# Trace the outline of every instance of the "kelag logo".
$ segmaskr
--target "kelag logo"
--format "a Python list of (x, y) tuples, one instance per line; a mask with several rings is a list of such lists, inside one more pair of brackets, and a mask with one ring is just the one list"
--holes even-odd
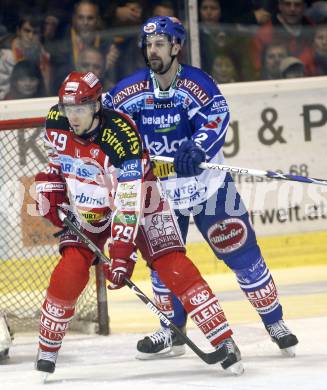
[(141, 160), (135, 159), (132, 160), (128, 160), (123, 163), (121, 168), (121, 172), (120, 181), (129, 180), (133, 180), (140, 179), (142, 176)]

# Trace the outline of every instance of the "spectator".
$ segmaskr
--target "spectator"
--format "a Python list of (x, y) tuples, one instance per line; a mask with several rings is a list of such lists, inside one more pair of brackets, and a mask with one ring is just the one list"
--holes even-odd
[(275, 41), (265, 46), (263, 53), (263, 59), (262, 63), (263, 65), (261, 71), (261, 80), (268, 80), (279, 79), (281, 78), (280, 71), (280, 64), (282, 60), (288, 56), (288, 52), (286, 47), (283, 42)]
[(302, 61), (295, 57), (290, 56), (285, 58), (281, 61), (280, 67), (280, 71), (281, 77), (285, 79), (292, 78), (297, 78), (304, 77), (304, 65)]
[(232, 58), (238, 58), (237, 65), (237, 70), (240, 80), (252, 80), (257, 78), (249, 58), (250, 40), (241, 32), (236, 30), (234, 26), (226, 25), (222, 25), (220, 21), (222, 16), (222, 13), (219, 0), (201, 0), (199, 4), (200, 36), (200, 52), (202, 69), (210, 73), (213, 67), (213, 60), (218, 55), (225, 55)]
[(259, 28), (253, 40), (252, 53), (252, 59), (258, 72), (262, 66), (261, 60), (264, 47), (273, 41), (273, 39), (279, 39), (285, 42), (289, 52), (293, 56), (298, 57), (301, 55), (305, 48), (309, 47), (312, 39), (313, 27), (313, 22), (305, 16), (305, 4), (304, 0), (279, 0), (278, 5), (279, 11), (276, 16)]
[(316, 76), (327, 75), (327, 24), (322, 24), (317, 26), (314, 36), (312, 46), (304, 51), (300, 58), (304, 62), (305, 68), (305, 76)]
[(104, 73), (105, 65), (104, 58), (101, 52), (94, 48), (90, 47), (85, 49), (80, 53), (76, 69), (79, 72), (87, 72), (89, 71), (93, 73), (102, 81)]
[(108, 27), (127, 26), (137, 26), (144, 21), (144, 17), (145, 9), (145, 5), (144, 1), (140, 0), (132, 0), (130, 1), (124, 1), (110, 2), (108, 7), (105, 13), (105, 20)]
[(239, 81), (239, 77), (237, 74), (237, 68), (232, 58), (226, 55), (219, 55), (214, 58), (213, 65), (211, 73), (212, 76), (218, 84), (229, 83), (235, 82)]
[(167, 16), (172, 17), (176, 16), (177, 13), (174, 5), (172, 1), (166, 0), (161, 0), (163, 1), (156, 2), (153, 6), (151, 14), (151, 16)]
[(246, 0), (220, 0), (222, 11), (223, 16), (221, 22), (224, 23), (229, 23), (247, 25), (261, 25), (267, 22), (271, 19), (271, 14), (270, 10), (272, 7), (273, 0), (260, 1)]
[(0, 98), (3, 99), (9, 89), (9, 81), (14, 65), (20, 61), (24, 60), (28, 60), (39, 66), (45, 83), (47, 93), (49, 92), (51, 75), (49, 59), (49, 54), (44, 48), (40, 42), (39, 33), (40, 35), (41, 22), (39, 18), (26, 14), (22, 15), (18, 23), (15, 35), (9, 35), (3, 43), (0, 53)]
[(7, 32), (8, 34), (7, 28), (0, 20), (0, 39), (5, 36), (6, 36)]
[(54, 88), (53, 92), (57, 93), (58, 88), (67, 74), (75, 69), (78, 63), (80, 54), (84, 49), (91, 47), (100, 50), (103, 54), (107, 53), (109, 46), (109, 40), (101, 33), (102, 21), (100, 17), (98, 5), (90, 0), (82, 0), (75, 4), (71, 25), (64, 34), (64, 40), (57, 40), (52, 50), (52, 63), (55, 70), (54, 79)]
[(218, 24), (221, 18), (221, 9), (220, 2), (215, 0), (202, 0), (204, 1), (200, 1), (200, 5), (199, 10), (200, 21), (204, 24), (209, 25), (214, 25)]
[(95, 74), (106, 88), (111, 88), (115, 85), (111, 81), (110, 73), (106, 72), (105, 67), (105, 59), (102, 53), (98, 50), (90, 47), (83, 50), (80, 54), (78, 62), (76, 69), (79, 72), (86, 72), (90, 71)]
[(15, 65), (11, 74), (10, 81), (10, 87), (9, 91), (5, 97), (5, 100), (20, 99), (43, 97), (45, 96), (45, 92), (43, 78), (40, 70), (36, 64), (27, 60), (24, 60), (19, 62)]
[(325, 1), (314, 1), (312, 5), (307, 9), (305, 15), (315, 22), (316, 23), (322, 23), (326, 18), (327, 20), (327, 2)]
[(62, 38), (64, 31), (66, 20), (64, 12), (59, 9), (54, 8), (47, 11), (44, 17), (43, 23), (42, 36), (42, 40), (45, 47), (53, 42), (58, 39)]
[(113, 42), (106, 58), (106, 73), (111, 76), (107, 81), (113, 85), (121, 79), (137, 69), (144, 67), (144, 60), (138, 47), (139, 27), (144, 19), (145, 9), (145, 2), (141, 0), (132, 0), (130, 1), (119, 1), (118, 3), (109, 5), (106, 14), (107, 25), (116, 28), (110, 31)]

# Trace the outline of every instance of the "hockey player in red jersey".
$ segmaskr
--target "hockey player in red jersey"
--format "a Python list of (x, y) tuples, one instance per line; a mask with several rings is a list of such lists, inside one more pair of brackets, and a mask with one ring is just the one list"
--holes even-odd
[[(93, 73), (72, 72), (64, 81), (59, 91), (59, 104), (51, 108), (46, 121), (45, 142), (49, 160), (48, 171), (36, 174), (37, 207), (41, 215), (49, 220), (56, 226), (63, 227), (58, 215), (60, 204), (67, 204), (66, 209), (70, 217), (101, 250), (108, 239), (111, 267), (105, 269), (110, 289), (121, 288), (124, 284), (125, 277), (131, 278), (136, 260), (136, 247), (140, 250), (149, 267), (157, 271), (163, 281), (182, 303), (185, 309), (212, 345), (219, 349), (230, 343), (232, 333), (217, 298), (192, 262), (186, 257), (184, 244), (175, 218), (166, 200), (162, 197), (148, 157), (134, 123), (125, 115), (113, 110), (104, 110), (101, 105), (102, 85)], [(59, 247), (61, 258), (53, 272), (41, 312), (38, 355), (36, 365), (37, 370), (47, 373), (54, 372), (58, 353), (69, 323), (74, 315), (76, 301), (88, 282), (90, 268), (96, 260), (94, 254), (69, 230), (61, 235)], [(228, 353), (221, 365), (236, 374), (244, 372), (240, 357)]]

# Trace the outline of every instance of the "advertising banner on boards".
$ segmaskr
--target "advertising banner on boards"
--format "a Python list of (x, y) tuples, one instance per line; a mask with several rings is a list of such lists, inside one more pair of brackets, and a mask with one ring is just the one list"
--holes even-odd
[[(327, 78), (314, 78), (222, 85), (221, 89), (229, 104), (231, 113), (231, 121), (226, 140), (224, 151), (226, 164), (242, 167), (276, 171), (309, 177), (327, 179)], [(281, 181), (267, 178), (233, 175), (243, 199), (248, 207), (251, 219), (259, 235), (273, 235), (313, 231), (326, 229), (327, 215), (327, 186)]]

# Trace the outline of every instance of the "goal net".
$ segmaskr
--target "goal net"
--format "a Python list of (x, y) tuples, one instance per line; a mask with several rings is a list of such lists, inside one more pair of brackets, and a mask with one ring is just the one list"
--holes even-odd
[[(44, 170), (47, 164), (46, 154), (43, 148), (42, 138), (45, 117), (49, 108), (57, 102), (54, 98), (9, 101), (0, 103), (0, 310), (7, 314), (9, 325), (16, 331), (37, 330), (40, 310), (52, 271), (59, 260), (58, 241), (53, 235), (59, 229), (53, 227), (46, 219), (36, 216), (33, 188), (34, 177), (37, 172)], [(96, 332), (103, 334), (109, 333), (105, 283), (100, 267), (92, 267), (88, 285), (77, 303), (76, 314), (71, 328), (81, 331)]]

